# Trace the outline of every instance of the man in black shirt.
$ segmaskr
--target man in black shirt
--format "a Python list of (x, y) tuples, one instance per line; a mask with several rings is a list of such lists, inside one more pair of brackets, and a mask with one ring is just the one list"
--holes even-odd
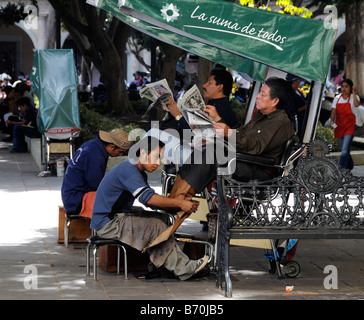
[[(286, 109), (290, 99), (290, 88), (288, 83), (284, 79), (274, 78), (269, 78), (265, 82), (257, 96), (256, 108), (257, 112), (253, 119), (246, 125), (238, 129), (236, 136), (236, 151), (253, 155), (257, 155), (265, 157), (273, 158), (277, 165), (284, 150), (284, 145), (287, 140), (294, 135), (293, 123)], [(200, 157), (191, 157), (181, 168), (171, 192), (171, 197), (182, 197), (187, 193), (192, 194), (201, 192), (216, 176), (216, 162), (212, 163), (207, 160), (207, 152), (202, 150)], [(252, 179), (263, 180), (272, 179), (272, 172), (267, 172), (266, 168), (258, 165), (241, 163), (237, 163), (235, 175), (238, 180), (248, 181)], [(223, 120), (216, 111), (216, 109), (207, 106), (205, 110), (215, 122), (214, 127), (217, 131), (217, 135), (222, 135), (226, 138), (232, 135), (233, 131)], [(199, 163), (193, 163), (196, 158)]]
[[(209, 77), (207, 82), (203, 86), (203, 94), (206, 99), (208, 99), (207, 105), (211, 105), (215, 107), (217, 111), (226, 124), (231, 128), (235, 128), (237, 123), (237, 119), (235, 114), (230, 104), (229, 100), (229, 96), (232, 89), (233, 78), (229, 72), (225, 70), (221, 69), (213, 69)], [(178, 111), (177, 104), (172, 100), (171, 103), (167, 105), (170, 113), (175, 119), (178, 125), (176, 129), (182, 132), (183, 129), (188, 129), (190, 128), (187, 122), (184, 118), (179, 110)], [(162, 130), (168, 127), (166, 126), (160, 125)], [(174, 128), (174, 126), (170, 125), (168, 126)]]

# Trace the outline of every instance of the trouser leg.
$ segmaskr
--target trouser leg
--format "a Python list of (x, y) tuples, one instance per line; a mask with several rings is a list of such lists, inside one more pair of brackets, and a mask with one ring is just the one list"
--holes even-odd
[(349, 170), (353, 169), (354, 165), (352, 158), (350, 154), (353, 137), (352, 135), (345, 135), (343, 138), (339, 139), (339, 143), (341, 148), (340, 166), (343, 168), (349, 169)]
[[(96, 232), (98, 235), (106, 238), (117, 239), (134, 248), (141, 251), (151, 239), (152, 241), (160, 230), (165, 228), (165, 224), (158, 219), (152, 218), (143, 218), (130, 216), (118, 215), (112, 220)], [(171, 271), (182, 280), (185, 280), (192, 276), (197, 267), (197, 262), (194, 260), (190, 260), (188, 256), (184, 254), (176, 242), (173, 238), (169, 238), (169, 239), (155, 246), (148, 249), (149, 256), (152, 263), (157, 267), (164, 266), (167, 270)]]
[(27, 145), (25, 141), (25, 135), (22, 126), (18, 125), (15, 125), (13, 129), (13, 149), (17, 151), (27, 151)]
[(180, 175), (178, 175), (175, 182), (173, 187), (169, 196), (171, 198), (175, 198), (189, 200), (194, 196), (196, 192), (195, 191), (188, 182), (183, 179), (182, 179)]
[(190, 260), (188, 256), (181, 250), (177, 243), (165, 261), (163, 266), (168, 270), (171, 271), (182, 280), (186, 280), (192, 276), (197, 268), (197, 264), (196, 260)]

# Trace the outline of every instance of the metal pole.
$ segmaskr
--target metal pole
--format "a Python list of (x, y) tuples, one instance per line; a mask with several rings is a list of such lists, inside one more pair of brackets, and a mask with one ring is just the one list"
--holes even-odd
[(321, 109), (323, 89), (323, 84), (318, 82), (313, 82), (313, 85), (312, 83), (313, 88), (312, 95), (307, 107), (308, 109), (308, 116), (304, 135), (303, 139), (303, 143), (308, 143), (315, 138), (316, 131), (319, 118), (319, 114)]

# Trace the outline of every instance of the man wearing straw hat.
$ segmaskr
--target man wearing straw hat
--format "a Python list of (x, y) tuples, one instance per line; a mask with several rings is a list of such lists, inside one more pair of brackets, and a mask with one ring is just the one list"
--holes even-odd
[(110, 132), (100, 130), (97, 138), (88, 141), (81, 145), (75, 154), (67, 167), (63, 181), (61, 191), (64, 208), (68, 215), (76, 215), (81, 213), (84, 196), (90, 194), (94, 194), (105, 174), (107, 165), (108, 157), (114, 157), (121, 156), (127, 152), (131, 144), (128, 138), (128, 134), (124, 131), (120, 129), (115, 129)]

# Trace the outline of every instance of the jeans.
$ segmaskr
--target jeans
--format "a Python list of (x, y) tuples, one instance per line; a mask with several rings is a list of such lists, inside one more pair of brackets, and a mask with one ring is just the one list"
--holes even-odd
[(354, 135), (346, 135), (342, 138), (338, 139), (341, 149), (341, 155), (339, 165), (340, 163), (341, 168), (352, 170), (354, 166), (353, 160), (350, 154), (350, 153), (352, 142)]
[(13, 129), (13, 148), (15, 151), (22, 152), (26, 152), (27, 150), (27, 145), (25, 141), (25, 136), (27, 136), (31, 138), (39, 138), (41, 137), (41, 133), (36, 129), (35, 129), (20, 125), (15, 125)]

